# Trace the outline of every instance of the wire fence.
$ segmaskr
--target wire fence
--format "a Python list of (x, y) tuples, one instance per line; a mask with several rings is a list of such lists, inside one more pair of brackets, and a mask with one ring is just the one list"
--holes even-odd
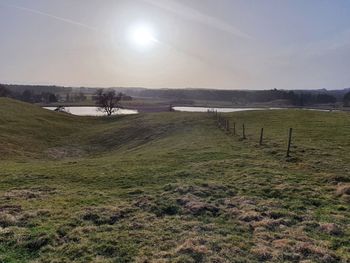
[[(240, 127), (238, 126), (236, 122), (230, 123), (229, 119), (223, 116), (215, 110), (208, 110), (208, 114), (212, 114), (216, 122), (218, 127), (226, 132), (235, 136), (238, 135), (238, 129), (241, 129), (241, 138), (242, 140), (246, 140), (248, 139), (246, 135), (246, 124), (243, 122)], [(287, 140), (286, 157), (291, 157), (291, 148), (293, 136), (293, 128), (289, 128)], [(260, 130), (259, 144), (261, 147), (264, 143), (264, 127), (261, 127)]]

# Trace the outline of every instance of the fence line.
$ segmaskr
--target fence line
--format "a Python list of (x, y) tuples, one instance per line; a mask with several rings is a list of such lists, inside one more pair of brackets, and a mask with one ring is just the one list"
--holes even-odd
[(261, 128), (260, 136), (259, 145), (262, 145), (263, 144), (263, 140), (264, 128)]
[[(207, 110), (208, 114), (213, 114), (214, 118), (216, 121), (218, 127), (229, 133), (231, 132), (229, 119), (224, 117), (219, 113), (215, 110)], [(286, 155), (287, 158), (292, 156), (291, 155), (291, 150), (292, 138), (293, 128), (289, 128), (288, 139)], [(264, 127), (260, 128), (260, 132), (259, 145), (262, 146), (264, 141)], [(245, 140), (247, 139), (246, 132), (246, 126), (244, 122), (242, 125), (242, 139)], [(234, 136), (237, 135), (236, 130), (236, 122), (233, 122), (232, 128), (232, 132)]]

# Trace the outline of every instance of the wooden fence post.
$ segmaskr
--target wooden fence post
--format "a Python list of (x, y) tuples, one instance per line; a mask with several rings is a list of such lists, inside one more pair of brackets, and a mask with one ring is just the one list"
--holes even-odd
[(233, 134), (236, 135), (236, 123), (234, 121), (233, 126)]
[(292, 137), (292, 133), (293, 129), (291, 128), (290, 127), (289, 132), (288, 144), (286, 157), (290, 157), (290, 150)]
[(259, 145), (262, 145), (263, 141), (263, 138), (264, 128), (261, 128), (260, 138)]
[(242, 127), (243, 135), (242, 133), (243, 139), (246, 139), (245, 130), (245, 125), (244, 123)]

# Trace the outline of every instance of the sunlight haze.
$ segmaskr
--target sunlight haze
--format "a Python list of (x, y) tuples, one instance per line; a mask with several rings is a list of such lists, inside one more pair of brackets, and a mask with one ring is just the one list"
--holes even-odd
[(0, 33), (2, 37), (0, 44), (0, 80), (4, 83), (47, 84), (74, 86), (103, 86), (165, 88), (265, 89), (342, 89), (350, 86), (350, 2), (345, 0), (325, 1), (307, 1), (295, 0), (285, 1), (269, 0), (265, 1), (201, 0), (105, 0), (101, 1), (69, 0), (0, 0)]

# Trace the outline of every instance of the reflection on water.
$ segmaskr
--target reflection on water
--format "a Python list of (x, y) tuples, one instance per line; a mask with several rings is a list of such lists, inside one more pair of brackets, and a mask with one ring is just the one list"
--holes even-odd
[[(93, 106), (76, 106), (78, 107), (72, 106), (74, 107), (64, 107), (65, 111), (74, 115), (83, 116), (105, 116), (106, 114), (98, 110), (98, 108)], [(138, 112), (137, 110), (123, 109), (119, 109), (113, 114), (116, 115), (124, 115), (137, 114)], [(50, 110), (54, 110), (58, 107), (43, 107), (46, 109)]]

